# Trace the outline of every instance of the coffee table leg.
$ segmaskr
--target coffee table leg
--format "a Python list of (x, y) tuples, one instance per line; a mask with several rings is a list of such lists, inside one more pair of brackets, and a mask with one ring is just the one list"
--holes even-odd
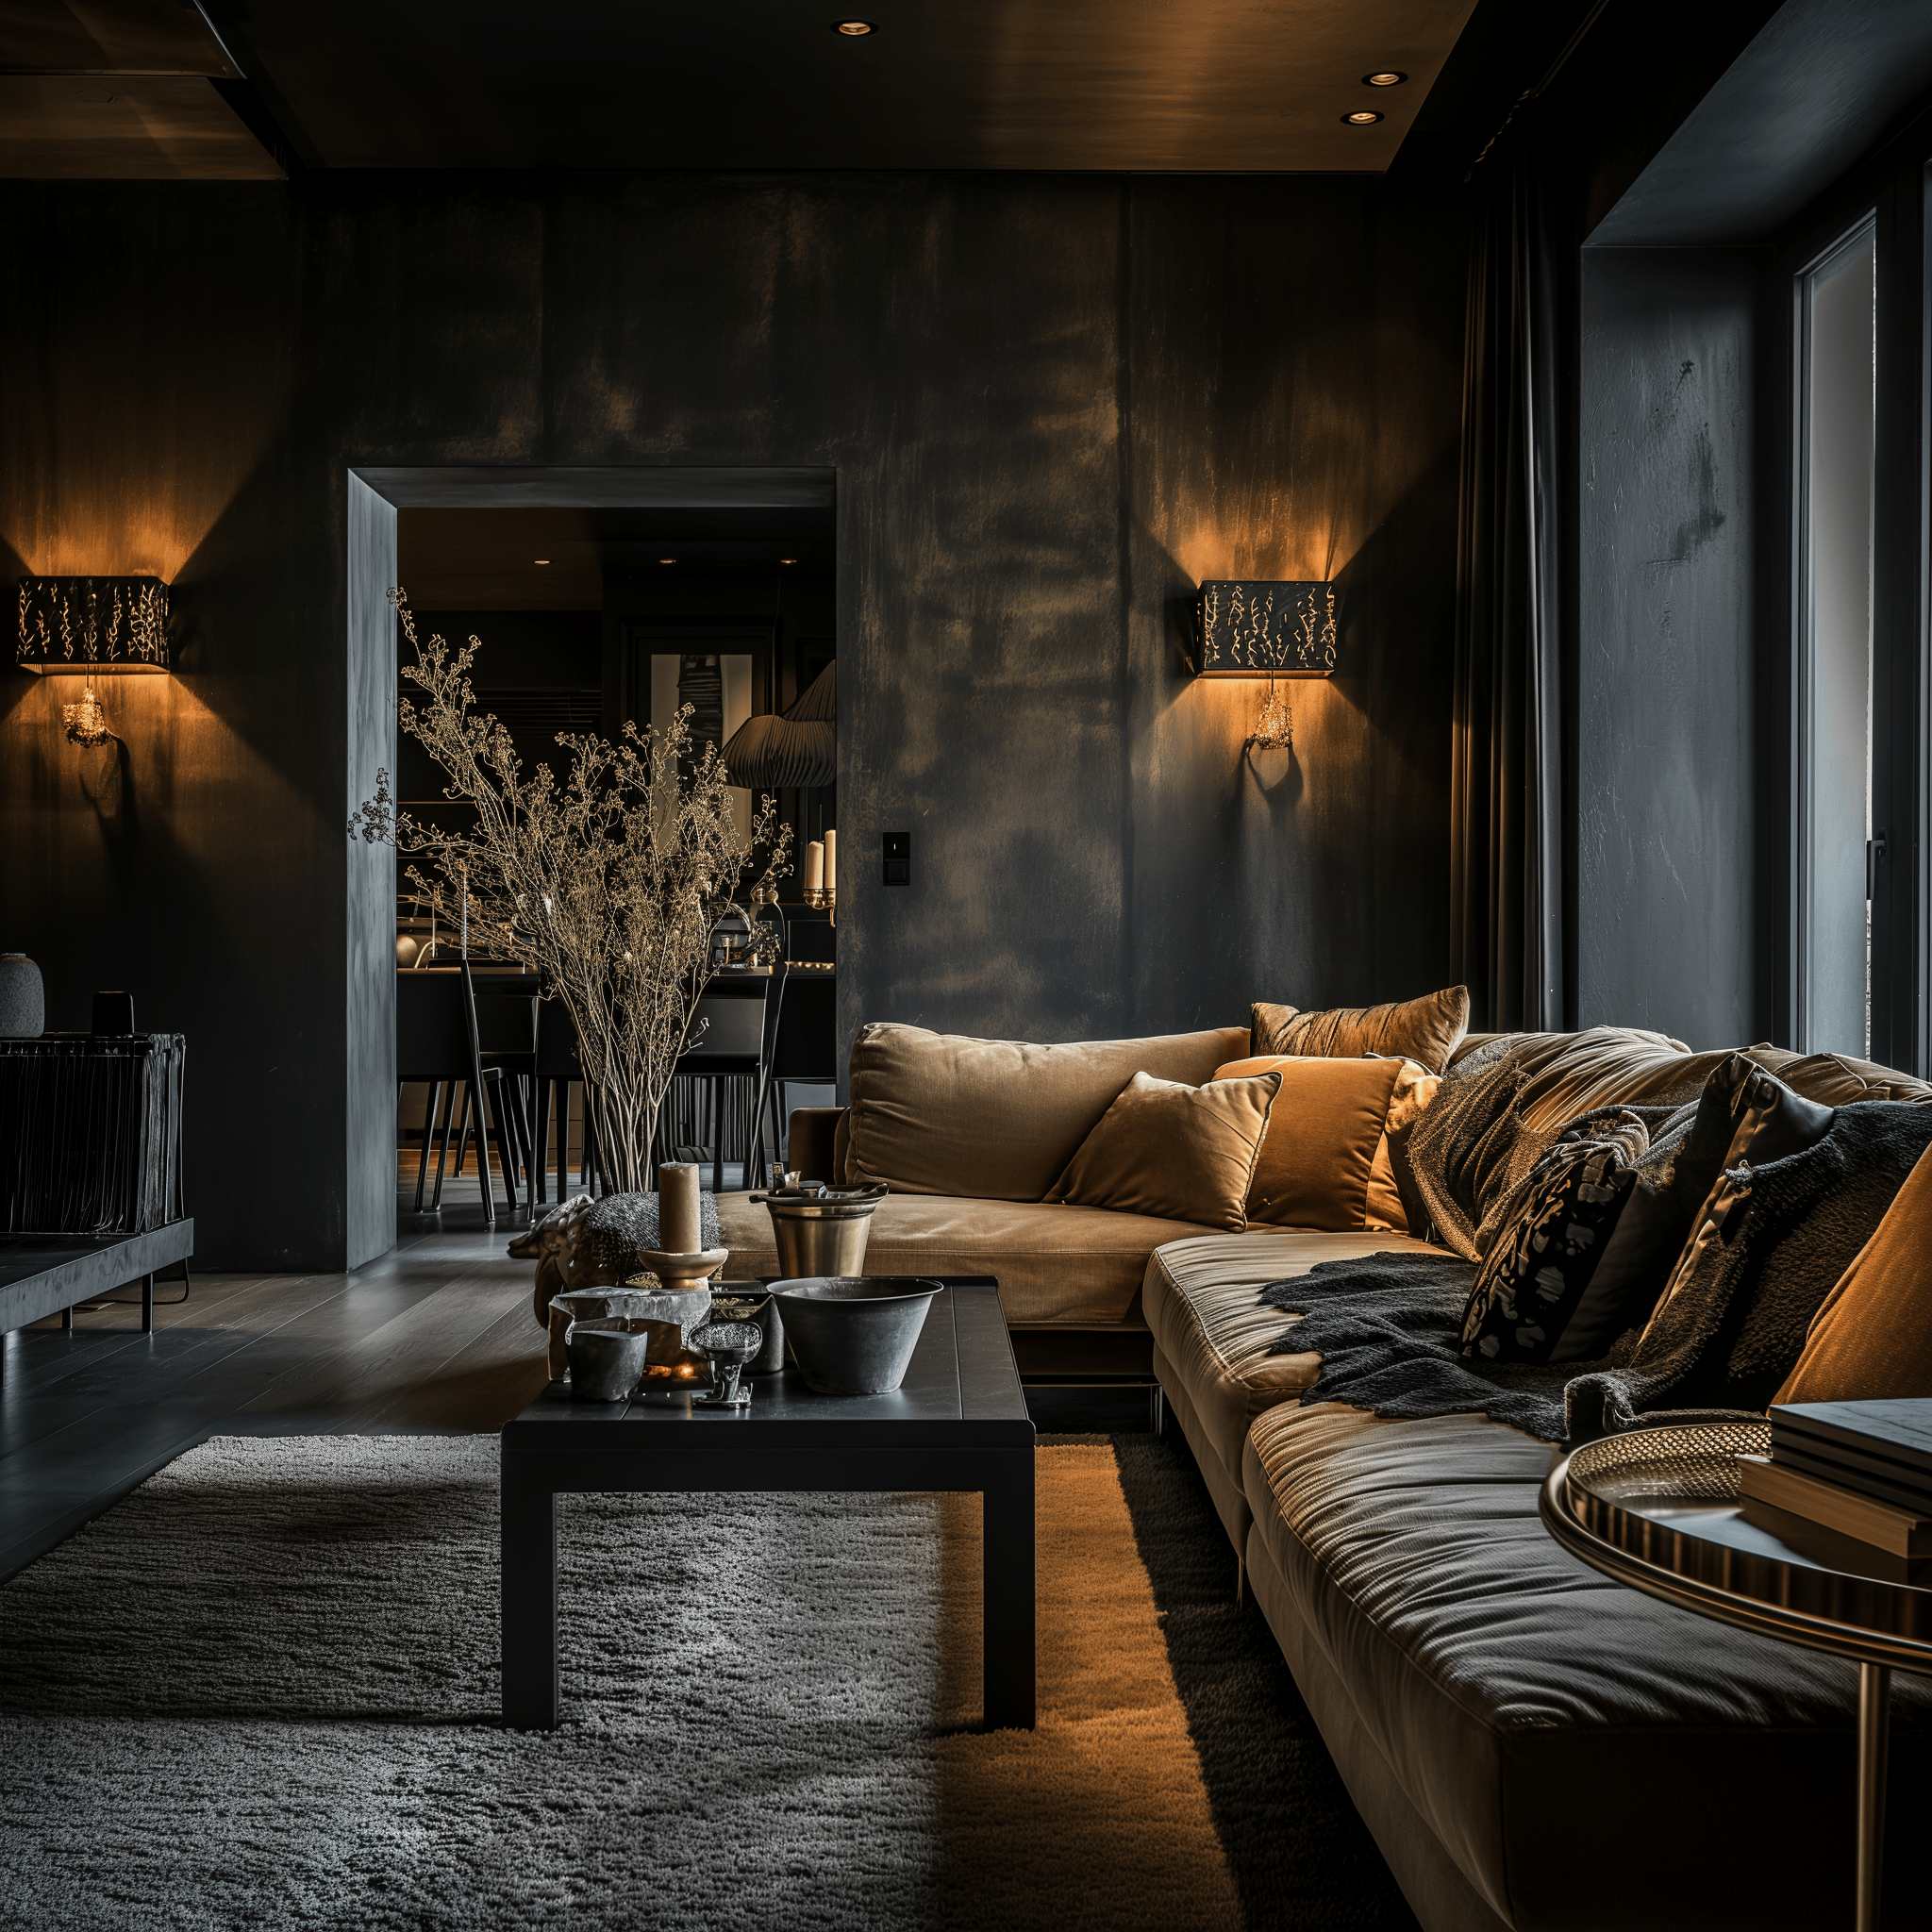
[(546, 1483), (505, 1465), (501, 1483), (502, 1696), (504, 1723), (515, 1728), (552, 1728), (558, 1723), (559, 1694), (557, 1628), (557, 1541), (554, 1496)]
[(1879, 1932), (1889, 1729), (1890, 1667), (1861, 1661), (1858, 1709), (1858, 1771), (1857, 1891), (1857, 1932)]
[(1029, 1450), (990, 1451), (983, 1492), (984, 1681), (985, 1724), (988, 1729), (1034, 1727), (1036, 1720), (1035, 1480), (1033, 1453)]

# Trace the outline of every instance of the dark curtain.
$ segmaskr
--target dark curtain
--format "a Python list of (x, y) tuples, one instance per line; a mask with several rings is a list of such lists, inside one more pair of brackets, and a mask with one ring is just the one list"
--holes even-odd
[(1559, 1029), (1564, 1024), (1561, 679), (1557, 484), (1560, 445), (1557, 258), (1533, 115), (1525, 114), (1505, 131), (1476, 167), (1466, 327), (1452, 789), (1452, 962), (1473, 994), (1473, 1025), (1485, 1030)]

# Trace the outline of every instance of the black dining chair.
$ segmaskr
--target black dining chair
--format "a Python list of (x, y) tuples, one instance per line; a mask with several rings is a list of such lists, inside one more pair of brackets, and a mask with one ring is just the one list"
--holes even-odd
[(441, 1115), (433, 1209), (439, 1208), (458, 1091), (462, 1093), (462, 1125), (466, 1141), (473, 1111), (478, 1123), (478, 1175), (486, 1224), (494, 1227), (495, 1214), (487, 1134), (492, 1135), (510, 1210), (515, 1211), (499, 1090), (506, 1075), (500, 1069), (483, 1065), (473, 977), (467, 960), (458, 971), (409, 970), (397, 973), (397, 1067), (399, 1083), (427, 1082), (424, 1147), (419, 1161), (415, 1208), (423, 1212), (430, 1142), (436, 1138), (439, 1103)]
[[(537, 1158), (533, 1150), (537, 1035), (539, 1001), (534, 974), (496, 975), (485, 974), (475, 979), (480, 1061), (487, 1078), (493, 1069), (501, 1080), (499, 1118), (510, 1145), (511, 1162), (508, 1172), (524, 1174), (526, 1203), (531, 1197)], [(459, 1173), (467, 1141), (458, 1147), (458, 1171)]]
[[(559, 997), (539, 1002), (536, 1035), (533, 1134), (536, 1155), (534, 1176), (538, 1205), (547, 1202), (545, 1173), (554, 1104), (556, 1126), (556, 1178), (558, 1204), (569, 1198), (570, 1093), (573, 1086), (584, 1083), (576, 1029), (567, 1008)], [(588, 1089), (584, 1095), (583, 1136), (580, 1158), (580, 1180), (583, 1192), (594, 1191), (594, 1140)]]
[(784, 908), (787, 959), (790, 967), (781, 1020), (776, 1029), (766, 1083), (774, 1146), (784, 1161), (790, 1114), (786, 1090), (792, 1084), (837, 1087), (836, 973), (828, 969), (834, 958), (835, 933), (824, 909), (796, 906)]
[[(712, 1116), (712, 1191), (722, 1191), (729, 1082), (750, 1082), (742, 1176), (747, 1189), (761, 1185), (765, 1177), (763, 1124), (773, 1052), (784, 1008), (789, 968), (782, 955), (769, 972), (714, 974), (699, 996), (693, 1023), (694, 1044), (675, 1063), (675, 1077), (695, 1080), (708, 1087)], [(761, 912), (775, 915), (774, 907)], [(782, 939), (783, 922), (776, 920)]]

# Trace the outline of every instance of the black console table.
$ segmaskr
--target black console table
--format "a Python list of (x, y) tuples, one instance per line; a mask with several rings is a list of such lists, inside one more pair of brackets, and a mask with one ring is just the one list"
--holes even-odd
[(58, 1312), (72, 1328), (74, 1306), (139, 1280), (142, 1287), (142, 1332), (152, 1332), (154, 1275), (159, 1270), (192, 1257), (194, 1221), (184, 1217), (135, 1234), (85, 1235), (61, 1233), (0, 1235), (0, 1332), (11, 1331)]

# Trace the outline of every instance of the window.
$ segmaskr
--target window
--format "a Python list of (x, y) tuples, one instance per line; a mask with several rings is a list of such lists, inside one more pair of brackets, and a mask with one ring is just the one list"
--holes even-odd
[(1876, 230), (1868, 219), (1798, 276), (1796, 490), (1797, 517), (1795, 884), (1794, 1036), (1800, 1049), (1866, 1056), (1872, 1040), (1871, 896), (1881, 847), (1873, 822), (1873, 746)]

